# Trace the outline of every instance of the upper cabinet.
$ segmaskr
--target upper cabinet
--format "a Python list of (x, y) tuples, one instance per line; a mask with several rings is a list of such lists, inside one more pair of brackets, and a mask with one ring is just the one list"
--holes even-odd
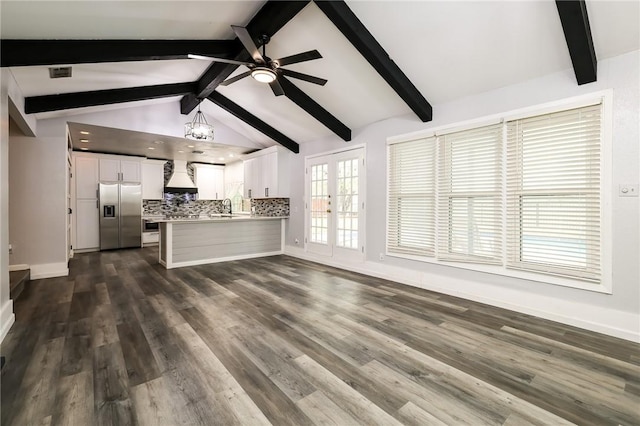
[(224, 187), (224, 166), (209, 165), (205, 164), (192, 163), (195, 169), (195, 182), (198, 189), (198, 200), (219, 200), (225, 198)]
[(141, 182), (141, 162), (139, 160), (108, 158), (100, 158), (100, 181), (121, 182), (132, 182), (137, 183)]
[(142, 171), (142, 198), (147, 200), (158, 199), (158, 200), (163, 198), (164, 181), (164, 168), (165, 160), (144, 160), (141, 165)]
[(244, 157), (244, 194), (245, 198), (262, 198), (289, 197), (289, 160), (291, 153), (286, 149), (275, 146), (248, 155)]

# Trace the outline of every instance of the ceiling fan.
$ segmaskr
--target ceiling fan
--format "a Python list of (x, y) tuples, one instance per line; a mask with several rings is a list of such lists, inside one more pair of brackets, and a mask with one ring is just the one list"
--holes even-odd
[(190, 54), (187, 56), (191, 59), (201, 59), (230, 64), (246, 66), (250, 70), (223, 81), (221, 85), (226, 86), (246, 77), (250, 76), (262, 83), (268, 83), (276, 96), (280, 96), (285, 94), (283, 89), (278, 81), (278, 77), (285, 76), (298, 79), (320, 85), (326, 84), (328, 80), (306, 74), (282, 68), (280, 66), (293, 64), (322, 58), (321, 54), (316, 50), (308, 51), (278, 59), (272, 59), (266, 56), (266, 45), (270, 40), (269, 35), (261, 35), (260, 40), (262, 44), (262, 55), (260, 52), (246, 28), (232, 25), (232, 29), (246, 50), (250, 53), (254, 62), (245, 62), (222, 58)]

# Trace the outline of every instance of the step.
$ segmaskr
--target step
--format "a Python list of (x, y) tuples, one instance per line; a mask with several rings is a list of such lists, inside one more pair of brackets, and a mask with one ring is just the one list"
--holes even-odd
[(10, 271), (10, 298), (15, 302), (21, 294), (30, 280), (30, 270), (26, 270), (14, 271)]

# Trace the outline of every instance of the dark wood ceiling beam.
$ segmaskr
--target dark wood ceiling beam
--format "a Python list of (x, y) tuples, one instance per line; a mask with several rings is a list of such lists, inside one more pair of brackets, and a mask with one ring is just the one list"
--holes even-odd
[(250, 113), (224, 96), (217, 92), (212, 92), (207, 98), (212, 102), (236, 117), (290, 150), (295, 153), (299, 153), (299, 144), (294, 141), (282, 133)]
[(19, 66), (50, 65), (89, 63), (178, 59), (186, 59), (188, 54), (198, 54), (229, 58), (235, 55), (242, 46), (237, 40), (14, 40), (0, 40), (0, 63), (2, 67)]
[(288, 98), (345, 141), (351, 141), (351, 130), (345, 125), (301, 90), (285, 77), (281, 76), (277, 79)]
[[(261, 8), (246, 26), (247, 30), (251, 35), (257, 47), (262, 46), (258, 36), (265, 34), (272, 36), (304, 8), (309, 2), (309, 0), (299, 1), (295, 0), (291, 1), (278, 1), (270, 0)], [(209, 96), (221, 82), (225, 80), (238, 66), (233, 65), (214, 63), (202, 76), (198, 83), (198, 88), (195, 96), (190, 96), (184, 97), (181, 101), (181, 110), (182, 114), (189, 114), (198, 104), (198, 99), (203, 99)], [(252, 57), (240, 46), (235, 52), (235, 59), (242, 61), (250, 61)]]
[(191, 82), (189, 83), (182, 83), (117, 89), (81, 92), (29, 97), (25, 98), (25, 110), (26, 114), (77, 108), (146, 100), (174, 96), (184, 95), (193, 92), (197, 87), (195, 83)]
[(597, 80), (597, 60), (592, 37), (585, 1), (583, 0), (556, 0), (556, 4), (562, 25), (566, 41), (576, 77), (578, 85), (594, 82)]
[(332, 1), (315, 0), (316, 4), (322, 11), (381, 76), (398, 94), (423, 122), (432, 121), (432, 107), (413, 84), (393, 61), (382, 47), (347, 5), (344, 1), (330, 0)]

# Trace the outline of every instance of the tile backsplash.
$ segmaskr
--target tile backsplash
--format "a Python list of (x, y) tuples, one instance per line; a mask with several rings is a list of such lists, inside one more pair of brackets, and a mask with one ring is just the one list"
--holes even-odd
[[(164, 216), (170, 214), (197, 214), (204, 215), (225, 213), (224, 211), (221, 200), (196, 200), (194, 194), (165, 194), (164, 200), (143, 200), (143, 216)], [(289, 206), (290, 202), (289, 198), (269, 198), (265, 199), (250, 199), (251, 211), (254, 216), (271, 216), (282, 217), (289, 216), (290, 210)]]
[(165, 194), (164, 200), (143, 200), (143, 216), (163, 216), (169, 214), (201, 214), (203, 215), (223, 213), (222, 200), (195, 200), (195, 195), (191, 194)]
[(251, 213), (257, 216), (270, 216), (272, 217), (289, 216), (290, 210), (290, 202), (289, 198), (267, 198), (263, 199), (251, 199)]

